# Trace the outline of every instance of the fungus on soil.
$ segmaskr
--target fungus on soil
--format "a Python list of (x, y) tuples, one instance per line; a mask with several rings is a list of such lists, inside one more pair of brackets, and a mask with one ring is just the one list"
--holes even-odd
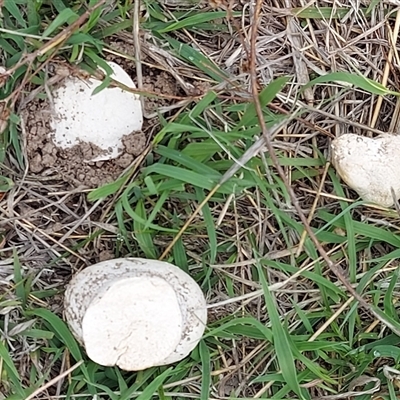
[(136, 258), (127, 258), (104, 261), (83, 270), (72, 279), (65, 293), (65, 316), (72, 333), (85, 348), (89, 358), (101, 365), (108, 366), (118, 365), (123, 370), (136, 371), (177, 362), (187, 356), (196, 346), (203, 335), (207, 319), (206, 302), (201, 289), (193, 279), (179, 268), (166, 262)]
[(363, 200), (375, 203), (385, 207), (389, 207), (393, 205), (395, 200), (400, 199), (400, 136), (388, 134), (384, 134), (374, 138), (363, 137), (355, 134), (345, 134), (332, 141), (331, 147), (332, 153), (332, 162), (338, 173), (348, 186), (355, 190)]
[[(120, 174), (145, 148), (146, 138), (141, 130), (143, 119), (140, 101), (137, 95), (117, 87), (108, 87), (93, 95), (93, 90), (102, 83), (95, 79), (83, 80), (73, 76), (64, 79), (60, 85), (52, 89), (51, 96), (48, 100), (36, 100), (30, 103), (22, 114), (26, 129), (26, 146), (31, 172), (51, 174), (55, 172), (75, 186), (85, 186), (91, 188), (115, 180)], [(123, 69), (113, 62), (108, 63), (113, 71), (112, 78), (130, 88), (135, 88), (133, 81)]]

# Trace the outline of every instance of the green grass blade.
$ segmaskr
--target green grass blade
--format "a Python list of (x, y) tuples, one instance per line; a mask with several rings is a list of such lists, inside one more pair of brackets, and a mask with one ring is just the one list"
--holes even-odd
[[(293, 15), (299, 18), (316, 19), (340, 19), (345, 17), (348, 13), (352, 11), (352, 8), (346, 7), (307, 7), (303, 8), (294, 8), (290, 11)], [(359, 8), (359, 12), (366, 14), (367, 12), (367, 8), (363, 8)]]
[(217, 181), (223, 176), (214, 169), (206, 165), (203, 163), (196, 160), (182, 152), (174, 149), (163, 146), (158, 146), (155, 152), (162, 156), (174, 161), (187, 168), (190, 170), (202, 175), (202, 176), (206, 175), (210, 176), (215, 177), (214, 180)]
[(5, 1), (3, 7), (13, 16), (20, 26), (24, 27), (25, 28), (27, 27), (26, 22), (20, 10), (17, 6), (15, 2), (16, 1)]
[(76, 361), (82, 360), (82, 355), (78, 345), (75, 339), (70, 331), (67, 327), (65, 323), (56, 315), (50, 311), (45, 309), (35, 309), (31, 311), (26, 311), (27, 315), (34, 315), (39, 317), (49, 323), (52, 328), (59, 338), (64, 344)]
[[(52, 4), (55, 8), (58, 13), (61, 13), (65, 8), (66, 10), (67, 6), (65, 2), (64, 4), (64, 0), (53, 0)], [(69, 2), (66, 0), (65, 1)]]
[(214, 171), (213, 175), (202, 174), (182, 168), (170, 165), (160, 164), (155, 164), (151, 166), (144, 169), (144, 173), (147, 174), (155, 173), (182, 181), (204, 189), (210, 190), (218, 183), (219, 179), (219, 175)]
[(178, 230), (176, 229), (165, 228), (155, 224), (149, 223), (147, 223), (147, 220), (139, 215), (132, 209), (128, 196), (126, 192), (122, 195), (121, 200), (122, 206), (126, 213), (134, 220), (136, 220), (145, 226), (153, 230), (158, 231), (172, 233), (177, 233)]
[(178, 55), (184, 59), (188, 62), (194, 65), (217, 82), (221, 82), (229, 78), (228, 75), (215, 65), (212, 61), (196, 50), (190, 46), (184, 43), (182, 43), (170, 37), (166, 37), (167, 40)]
[(217, 97), (217, 93), (213, 91), (209, 91), (205, 96), (201, 98), (191, 111), (180, 120), (180, 124), (190, 124), (193, 120), (198, 118), (204, 111), (211, 108), (213, 103)]
[(166, 27), (157, 31), (160, 33), (165, 33), (184, 28), (189, 27), (194, 27), (202, 23), (211, 21), (216, 19), (225, 18), (227, 14), (225, 11), (215, 11), (217, 12), (197, 13), (194, 15), (188, 17), (176, 22), (170, 24)]
[(23, 399), (24, 393), (21, 383), (21, 380), (17, 370), (13, 362), (7, 349), (4, 344), (0, 339), (0, 358), (2, 361), (4, 366), (7, 373), (8, 378), (10, 379), (13, 384), (14, 388), (18, 393), (18, 394), (22, 396)]
[(203, 339), (199, 345), (199, 351), (201, 360), (202, 372), (201, 387), (201, 391), (200, 400), (209, 400), (210, 396), (211, 382), (211, 368), (210, 353), (206, 343)]
[[(217, 242), (217, 236), (215, 227), (215, 223), (210, 209), (208, 203), (202, 207), (202, 213), (206, 227), (209, 244), (210, 254), (210, 264), (214, 264), (216, 259), (218, 243)], [(199, 205), (205, 198), (204, 192), (200, 189), (196, 187), (196, 194)]]
[(350, 84), (356, 87), (364, 90), (370, 93), (383, 96), (384, 95), (391, 95), (400, 96), (400, 93), (388, 90), (385, 86), (375, 81), (361, 75), (357, 75), (353, 73), (345, 72), (333, 72), (317, 78), (311, 81), (303, 87), (303, 90), (314, 85), (321, 83), (334, 82), (338, 83), (343, 82)]
[[(137, 398), (137, 400), (150, 400), (152, 399), (154, 394), (158, 389), (171, 374), (173, 368), (169, 368), (160, 374), (149, 384), (147, 386), (143, 391)], [(127, 400), (130, 398), (126, 397), (122, 397), (118, 400)]]
[[(157, 251), (154, 245), (153, 238), (151, 234), (148, 229), (144, 229), (145, 225), (137, 219), (134, 219), (134, 235), (141, 249), (147, 258), (152, 259), (157, 259), (158, 257)], [(147, 216), (143, 201), (144, 200), (139, 200), (136, 207), (135, 212), (144, 222), (147, 218)]]
[(42, 37), (45, 38), (49, 36), (56, 30), (62, 26), (62, 25), (67, 24), (69, 25), (76, 21), (79, 17), (78, 15), (69, 8), (66, 8), (59, 14), (56, 17), (51, 23), (45, 31), (43, 32)]
[(252, 317), (236, 317), (236, 318), (211, 329), (204, 334), (203, 338), (207, 338), (220, 335), (225, 332), (234, 334), (243, 335), (257, 339), (262, 339), (271, 342), (273, 341), (273, 336), (272, 331), (263, 324), (256, 319)]
[[(382, 241), (390, 244), (397, 248), (400, 248), (400, 238), (394, 233), (382, 228), (374, 226), (371, 224), (366, 223), (357, 221), (353, 221), (353, 225), (355, 234), (365, 236), (365, 237), (379, 241)], [(334, 215), (327, 212), (328, 211), (320, 210), (316, 213), (319, 217), (336, 227), (341, 227), (339, 228), (345, 229), (345, 225), (344, 221), (342, 217), (338, 218)]]
[[(350, 282), (354, 284), (356, 280), (357, 266), (356, 238), (354, 230), (353, 219), (350, 210), (347, 212), (343, 211), (348, 210), (348, 206), (349, 204), (345, 201), (339, 201), (343, 212), (343, 219), (345, 223), (346, 234), (347, 238), (347, 248), (348, 254)], [(346, 197), (342, 186), (333, 170), (329, 170), (329, 175), (332, 181), (336, 194), (344, 199)]]
[[(369, 15), (373, 10), (381, 1), (382, 0), (372, 0), (369, 5), (366, 11), (365, 12), (366, 15)], [(362, 9), (360, 10), (365, 10), (363, 9)]]
[(298, 381), (296, 369), (287, 330), (284, 329), (271, 294), (262, 268), (259, 263), (257, 267), (263, 290), (267, 308), (272, 327), (274, 347), (282, 374), (291, 390), (295, 393), (302, 399), (304, 398)]
[(34, 2), (28, 1), (27, 6), (27, 10), (28, 26), (32, 27), (33, 26), (38, 26), (40, 23), (40, 18), (36, 10), (36, 8)]
[(373, 311), (377, 314), (386, 326), (394, 333), (398, 335), (400, 335), (400, 324), (397, 319), (397, 317), (396, 316), (396, 320), (392, 317), (384, 312), (378, 307), (374, 306), (372, 306)]
[(399, 321), (399, 318), (396, 311), (393, 301), (396, 298), (393, 292), (398, 282), (399, 276), (399, 269), (396, 269), (391, 278), (390, 281), (389, 285), (385, 291), (383, 305), (384, 303), (384, 310), (387, 316), (392, 316), (395, 320)]
[[(260, 92), (259, 96), (261, 107), (265, 107), (271, 102), (287, 83), (290, 79), (287, 77), (279, 77), (270, 83)], [(247, 107), (237, 127), (250, 126), (258, 122), (257, 115), (254, 103), (250, 103)]]
[(188, 273), (189, 272), (187, 255), (182, 241), (181, 238), (174, 244), (173, 251), (174, 264), (181, 268), (184, 271)]
[[(91, 13), (89, 19), (86, 24), (85, 29), (84, 27), (85, 32), (88, 32), (94, 28), (98, 24), (102, 13), (102, 9), (101, 8), (97, 8), (94, 12)], [(97, 0), (91, 0), (89, 6), (89, 7), (93, 7), (99, 1)]]
[(163, 206), (169, 197), (170, 194), (169, 191), (165, 191), (161, 193), (161, 194), (155, 205), (152, 208), (150, 215), (149, 215), (145, 224), (143, 228), (143, 230), (148, 230), (150, 226), (156, 217), (159, 212), (161, 212)]
[(126, 182), (129, 176), (125, 175), (110, 183), (104, 185), (90, 192), (87, 197), (89, 201), (95, 201), (100, 199), (105, 198), (116, 193)]

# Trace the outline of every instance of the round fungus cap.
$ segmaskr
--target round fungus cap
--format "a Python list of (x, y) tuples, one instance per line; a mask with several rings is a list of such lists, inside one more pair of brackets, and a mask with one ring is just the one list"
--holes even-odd
[[(55, 145), (64, 149), (70, 148), (83, 142), (90, 143), (96, 146), (101, 150), (102, 154), (90, 161), (101, 161), (116, 158), (121, 154), (123, 147), (122, 140), (124, 136), (141, 130), (143, 121), (141, 103), (138, 95), (117, 87), (107, 87), (93, 95), (93, 91), (103, 82), (95, 79), (82, 80), (75, 77), (69, 77), (52, 93), (54, 110), (50, 123), (53, 134), (53, 140)], [(111, 78), (130, 88), (135, 88), (134, 83), (130, 77), (120, 66), (113, 62), (107, 62), (113, 71)]]
[(345, 134), (332, 141), (331, 145), (332, 155), (332, 162), (338, 173), (348, 186), (355, 190), (363, 200), (375, 203), (382, 206), (389, 207), (393, 205), (395, 200), (400, 199), (400, 136), (388, 134), (384, 134), (374, 138), (363, 137), (355, 134)]
[(96, 264), (83, 270), (72, 279), (65, 293), (65, 316), (72, 333), (85, 348), (89, 358), (101, 365), (108, 366), (116, 365), (122, 369), (130, 371), (142, 370), (154, 366), (166, 365), (180, 360), (188, 355), (198, 343), (204, 332), (207, 320), (206, 301), (200, 288), (192, 278), (179, 268), (166, 262), (136, 258), (110, 260)]

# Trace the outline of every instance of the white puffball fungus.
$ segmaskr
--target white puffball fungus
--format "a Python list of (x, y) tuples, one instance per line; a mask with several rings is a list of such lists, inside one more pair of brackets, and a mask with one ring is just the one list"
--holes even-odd
[(129, 371), (138, 371), (154, 366), (166, 365), (183, 359), (194, 349), (203, 335), (207, 320), (207, 314), (205, 298), (200, 288), (192, 278), (179, 268), (166, 262), (136, 258), (127, 258), (104, 261), (84, 269), (72, 279), (65, 293), (65, 316), (70, 329), (79, 342), (84, 346), (89, 357), (97, 363), (106, 366), (116, 366)]
[(394, 204), (394, 199), (398, 200), (400, 197), (400, 136), (385, 134), (375, 138), (362, 137), (355, 134), (345, 134), (332, 141), (331, 145), (332, 155), (332, 162), (338, 173), (348, 186), (355, 190), (363, 200), (375, 203), (382, 206), (389, 207)]
[[(56, 145), (64, 149), (70, 148), (83, 142), (94, 144), (101, 149), (103, 154), (90, 161), (99, 161), (112, 159), (118, 157), (123, 149), (122, 137), (141, 130), (143, 121), (142, 109), (139, 96), (118, 87), (107, 87), (94, 95), (92, 91), (103, 82), (95, 79), (81, 80), (75, 77), (70, 77), (65, 80), (62, 85), (52, 93), (54, 110), (50, 125), (53, 131), (53, 140)], [(131, 78), (120, 66), (113, 62), (107, 62), (113, 71), (111, 78), (130, 88), (136, 88)]]

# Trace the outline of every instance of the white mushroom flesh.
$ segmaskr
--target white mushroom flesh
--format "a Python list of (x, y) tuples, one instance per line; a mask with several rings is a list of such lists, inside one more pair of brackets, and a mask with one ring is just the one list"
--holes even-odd
[(400, 199), (400, 136), (385, 134), (375, 138), (369, 138), (360, 136), (353, 134), (345, 134), (331, 142), (332, 156), (332, 162), (337, 171), (346, 184), (357, 192), (362, 199), (382, 206), (389, 207), (393, 205), (395, 200)]
[(136, 370), (142, 370), (150, 367), (169, 356), (176, 348), (181, 338), (182, 324), (182, 316), (175, 292), (172, 287), (163, 279), (156, 277), (139, 277), (121, 280), (112, 284), (101, 298), (95, 298), (91, 303), (84, 316), (82, 323), (83, 339), (88, 356), (94, 361), (102, 365), (111, 366), (116, 365), (125, 370), (130, 370), (133, 364)]
[[(94, 89), (103, 83), (95, 79), (90, 79), (85, 81), (72, 77), (66, 79), (63, 84), (53, 92), (53, 98), (54, 114), (50, 123), (53, 133), (53, 139), (56, 145), (64, 149), (70, 148), (83, 142), (90, 143), (101, 149), (102, 154), (88, 161), (98, 161), (116, 158), (122, 153), (123, 147), (122, 140), (124, 136), (141, 130), (143, 121), (141, 102), (137, 95), (117, 87), (108, 87), (93, 95)], [(115, 80), (130, 88), (135, 88), (133, 81), (123, 69), (113, 62), (108, 62), (114, 73), (110, 76)]]

